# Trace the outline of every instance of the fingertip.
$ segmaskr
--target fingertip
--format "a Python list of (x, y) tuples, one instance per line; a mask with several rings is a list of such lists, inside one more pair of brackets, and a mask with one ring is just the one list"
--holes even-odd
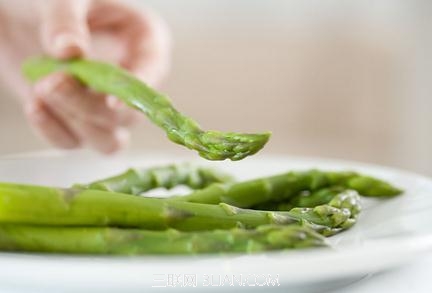
[(127, 129), (123, 128), (117, 128), (115, 132), (115, 137), (118, 142), (120, 147), (123, 148), (127, 146), (130, 140), (130, 133)]
[(38, 123), (39, 123), (44, 120), (44, 119), (46, 115), (44, 115), (44, 111), (40, 102), (38, 99), (33, 99), (26, 104), (24, 108), (24, 112), (28, 119), (33, 122)]
[(113, 110), (117, 110), (121, 108), (122, 108), (123, 104), (117, 97), (110, 95), (106, 97), (106, 104), (108, 108)]
[(128, 145), (130, 140), (130, 136), (129, 131), (123, 128), (118, 128), (116, 129), (115, 129), (112, 135), (112, 139), (110, 143), (102, 146), (103, 147), (99, 150), (103, 153), (107, 155), (115, 154), (116, 153), (123, 149)]
[(63, 59), (85, 56), (90, 45), (90, 34), (87, 21), (87, 16), (89, 1), (85, 0), (61, 0), (59, 1), (46, 1), (49, 3), (42, 5), (41, 14), (40, 36), (44, 50), (53, 57)]
[(126, 127), (130, 127), (136, 124), (141, 121), (143, 121), (144, 117), (141, 113), (133, 109), (127, 109), (128, 108), (125, 109), (119, 113), (119, 124), (122, 126)]
[(63, 33), (56, 36), (53, 41), (52, 54), (57, 58), (64, 59), (85, 56), (88, 50), (87, 46), (87, 42), (81, 37), (68, 33)]

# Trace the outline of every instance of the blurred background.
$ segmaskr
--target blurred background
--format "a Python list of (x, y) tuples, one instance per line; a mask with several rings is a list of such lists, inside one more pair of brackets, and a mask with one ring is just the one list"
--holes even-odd
[[(236, 131), (252, 131), (271, 130), (274, 135), (263, 153), (329, 157), (356, 160), (400, 167), (432, 176), (432, 57), (432, 2), (392, 0), (373, 1), (235, 0), (147, 0), (134, 2), (159, 12), (171, 27), (174, 39), (173, 64), (171, 74), (161, 89), (171, 97), (178, 109), (199, 121), (205, 128)], [(23, 152), (50, 148), (30, 131), (18, 102), (5, 91), (0, 92), (0, 154)], [(131, 149), (149, 151), (156, 149), (177, 152), (188, 151), (169, 142), (161, 131), (148, 122), (134, 129)]]

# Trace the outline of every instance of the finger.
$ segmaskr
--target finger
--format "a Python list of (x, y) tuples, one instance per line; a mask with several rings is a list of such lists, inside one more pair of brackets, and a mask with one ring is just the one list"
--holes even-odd
[[(63, 79), (58, 77), (46, 83), (47, 86), (37, 88), (37, 92), (42, 98), (51, 111), (63, 121), (83, 143), (97, 150), (108, 154), (119, 150), (127, 144), (128, 140), (128, 132), (121, 128), (106, 128), (102, 127), (82, 118), (77, 112), (70, 108), (62, 106), (68, 103), (68, 99), (77, 99), (77, 96), (83, 95), (82, 89), (76, 86), (72, 78), (63, 75)], [(93, 98), (86, 96), (87, 100)]]
[(130, 127), (137, 124), (142, 121), (144, 120), (144, 116), (139, 112), (136, 110), (128, 108), (123, 108), (119, 110), (119, 125), (126, 127)]
[(63, 117), (66, 117), (70, 122), (70, 127), (75, 130), (77, 134), (84, 142), (84, 144), (100, 152), (107, 154), (111, 154), (119, 151), (127, 146), (130, 140), (129, 131), (123, 128), (119, 127), (109, 130), (103, 129), (94, 125), (90, 125), (80, 120), (74, 120), (73, 118), (69, 118), (66, 113)]
[(166, 75), (169, 69), (171, 48), (169, 31), (166, 25), (157, 15), (150, 13), (137, 15), (137, 21), (130, 25), (130, 32), (126, 35), (127, 39), (127, 53), (122, 63), (124, 67), (128, 69), (138, 77), (147, 83), (154, 86), (158, 85)]
[(47, 140), (53, 145), (60, 148), (70, 149), (75, 148), (80, 146), (80, 142), (77, 137), (74, 136), (72, 132), (55, 117), (43, 103), (40, 99), (34, 98), (28, 105), (25, 110), (26, 115), (31, 125), (35, 132)]
[(35, 85), (35, 91), (39, 93), (42, 96), (49, 96), (51, 95), (50, 91), (54, 91), (56, 87), (61, 87), (61, 84), (67, 84), (67, 87), (73, 88), (75, 94), (66, 96), (63, 98), (49, 100), (50, 106), (56, 108), (62, 108), (69, 113), (73, 113), (79, 119), (87, 122), (90, 124), (94, 124), (107, 129), (113, 128), (117, 125), (118, 119), (116, 110), (109, 106), (108, 99), (103, 95), (95, 93), (89, 90), (75, 79), (63, 73), (58, 72), (46, 77)]
[(118, 117), (118, 124), (122, 126), (128, 127), (133, 125), (136, 124), (143, 119), (143, 114), (138, 111), (134, 109), (132, 109), (124, 103), (117, 98), (113, 96), (108, 96), (107, 99), (107, 103), (109, 108), (113, 109), (117, 113)]
[(48, 0), (41, 10), (41, 34), (43, 47), (46, 52), (56, 58), (67, 58), (84, 56), (88, 52), (89, 42), (89, 32), (87, 22), (87, 13), (89, 4), (87, 0)]
[(170, 35), (166, 24), (155, 14), (149, 12), (143, 13), (121, 4), (122, 3), (105, 2), (94, 6), (89, 13), (89, 24), (92, 29), (110, 29), (126, 44), (125, 53), (120, 62), (120, 64), (131, 71), (146, 82), (152, 85), (156, 85), (166, 74), (169, 68), (170, 58)]

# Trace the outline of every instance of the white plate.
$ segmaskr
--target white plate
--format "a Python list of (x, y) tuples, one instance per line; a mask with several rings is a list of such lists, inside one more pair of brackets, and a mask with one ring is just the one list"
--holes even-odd
[[(106, 292), (138, 292), (161, 291), (157, 286), (175, 285), (173, 289), (192, 290), (194, 286), (223, 290), (256, 289), (268, 290), (273, 281), (277, 288), (354, 277), (359, 277), (405, 263), (432, 249), (432, 180), (418, 175), (393, 169), (351, 162), (310, 158), (256, 156), (240, 162), (206, 162), (198, 160), (201, 164), (208, 164), (229, 170), (241, 180), (296, 169), (318, 168), (335, 170), (350, 169), (366, 173), (389, 181), (406, 190), (402, 196), (386, 200), (363, 199), (364, 209), (357, 224), (350, 230), (331, 238), (332, 249), (320, 249), (239, 255), (178, 257), (78, 257), (55, 255), (0, 253), (0, 288), (27, 289), (58, 292), (84, 290)], [(191, 158), (175, 158), (166, 154), (129, 155), (119, 158), (108, 158), (82, 153), (44, 154), (6, 157), (0, 160), (0, 180), (62, 186), (78, 182), (85, 182), (118, 172), (129, 166), (143, 166), (184, 161)]]

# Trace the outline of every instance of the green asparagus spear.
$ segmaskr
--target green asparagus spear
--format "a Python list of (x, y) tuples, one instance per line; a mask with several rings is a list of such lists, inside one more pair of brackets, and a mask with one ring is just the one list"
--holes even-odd
[(319, 206), (312, 209), (305, 208), (283, 212), (262, 211), (242, 209), (223, 203), (217, 205), (193, 203), (156, 198), (149, 198), (124, 194), (95, 190), (65, 189), (8, 183), (0, 183), (0, 223), (57, 226), (110, 226), (130, 228), (142, 228), (152, 230), (161, 230), (169, 228), (173, 228), (184, 231), (192, 231), (218, 229), (228, 229), (236, 227), (253, 228), (268, 224), (281, 224), (304, 223), (313, 225), (314, 229), (327, 231), (328, 229), (338, 231), (346, 226), (345, 222), (349, 221), (354, 211), (359, 209), (357, 195), (352, 193), (343, 193), (339, 195), (327, 205)]
[(344, 191), (344, 188), (339, 186), (331, 186), (333, 187), (323, 188), (312, 192), (308, 191), (303, 192), (293, 198), (291, 202), (293, 206), (300, 207), (313, 207), (329, 203), (336, 195)]
[(185, 185), (193, 189), (200, 189), (206, 187), (212, 183), (233, 181), (233, 179), (230, 175), (214, 169), (194, 166), (189, 164), (175, 164), (145, 169), (130, 169), (118, 175), (96, 181), (86, 185), (77, 185), (74, 187), (79, 187), (98, 190), (103, 190), (137, 195), (155, 188), (162, 187), (169, 189), (179, 185)]
[(263, 210), (284, 211), (288, 211), (295, 207), (312, 207), (329, 203), (337, 194), (343, 192), (344, 188), (337, 186), (332, 187), (319, 189), (315, 191), (308, 191), (310, 190), (303, 191), (291, 199), (287, 201), (280, 202), (272, 201), (259, 204), (252, 207), (252, 209)]
[(386, 197), (394, 196), (400, 194), (402, 191), (388, 183), (372, 177), (366, 176), (353, 172), (329, 172), (317, 170), (311, 170), (302, 172), (290, 172), (283, 174), (236, 183), (214, 184), (185, 196), (174, 197), (172, 200), (212, 204), (216, 204), (223, 202), (237, 207), (248, 208), (264, 203), (273, 202), (287, 202), (303, 191), (308, 190), (313, 191), (327, 187), (340, 186), (346, 189), (353, 189), (363, 196)]
[[(331, 236), (343, 230), (349, 229), (351, 227), (355, 224), (357, 217), (361, 210), (360, 198), (357, 192), (353, 190), (347, 190), (338, 194), (327, 204), (323, 205), (319, 205), (313, 208), (293, 208), (288, 212), (292, 215), (297, 215), (297, 217), (303, 219), (309, 224), (315, 225), (319, 223), (320, 227), (315, 227), (315, 230), (326, 236)], [(323, 223), (324, 219), (327, 223)]]
[(281, 201), (283, 202), (267, 201), (269, 202), (264, 202), (250, 207), (250, 209), (257, 210), (277, 211), (288, 211), (296, 207), (290, 202), (292, 201)]
[[(274, 202), (265, 203), (260, 205), (261, 210), (280, 211), (288, 211), (292, 215), (298, 215), (299, 218), (303, 218), (308, 223), (314, 225), (320, 222), (320, 226), (314, 226), (315, 230), (326, 236), (330, 236), (349, 228), (356, 223), (357, 216), (361, 211), (360, 198), (357, 192), (352, 190), (348, 190), (336, 192), (337, 189), (323, 189), (311, 195), (316, 197), (315, 200), (307, 201), (303, 202), (300, 200), (301, 205), (295, 207), (293, 203), (287, 202), (278, 203)], [(331, 224), (317, 220), (316, 217), (325, 219), (328, 218), (333, 218)], [(319, 204), (324, 198), (327, 203), (325, 204)], [(332, 196), (331, 200), (328, 196)]]
[(222, 160), (227, 159), (240, 160), (259, 151), (267, 142), (270, 136), (269, 132), (257, 134), (247, 134), (213, 131), (205, 131), (193, 120), (177, 111), (172, 105), (169, 99), (148, 86), (125, 71), (112, 65), (95, 61), (78, 59), (66, 61), (62, 61), (49, 58), (36, 58), (27, 60), (23, 66), (24, 73), (28, 79), (34, 81), (56, 71), (62, 71), (72, 75), (91, 88), (99, 92), (116, 96), (128, 105), (146, 114), (152, 122), (163, 129), (171, 141), (197, 151), (204, 158), (211, 160)]
[(181, 232), (171, 229), (163, 231), (149, 231), (145, 230), (91, 227), (62, 227), (4, 224), (0, 226), (0, 251), (16, 251), (85, 254), (110, 254), (131, 255), (154, 254), (187, 254), (233, 252), (245, 252), (249, 253), (280, 249), (287, 249), (325, 246), (325, 241), (323, 237), (307, 227), (298, 225), (276, 226), (262, 226), (252, 230), (238, 229), (195, 232)]

